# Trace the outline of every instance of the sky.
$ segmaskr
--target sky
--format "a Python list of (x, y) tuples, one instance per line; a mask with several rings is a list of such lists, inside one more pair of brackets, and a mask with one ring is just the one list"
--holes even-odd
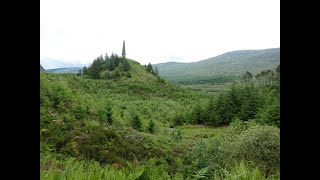
[(97, 57), (102, 54), (108, 53), (109, 55), (113, 52), (121, 56), (123, 39), (125, 40), (127, 57), (143, 64), (149, 63), (153, 64), (173, 61), (180, 62), (193, 62), (202, 60), (235, 50), (276, 48), (280, 47), (280, 0), (151, 0), (40, 0), (40, 63), (46, 69), (89, 65)]

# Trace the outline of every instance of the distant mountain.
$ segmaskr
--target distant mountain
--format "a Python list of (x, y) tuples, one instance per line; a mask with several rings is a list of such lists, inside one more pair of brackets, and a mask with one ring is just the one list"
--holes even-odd
[(65, 61), (67, 60), (61, 60), (48, 57), (42, 57), (44, 58), (40, 58), (40, 62), (43, 67), (46, 67), (46, 69), (56, 69), (61, 68), (78, 67), (82, 67), (86, 64), (83, 64), (76, 60), (71, 60)]
[(221, 80), (221, 78), (225, 78), (227, 80), (237, 79), (241, 75), (248, 71), (254, 74), (261, 72), (263, 70), (270, 69), (274, 70), (280, 62), (280, 48), (271, 48), (273, 49), (255, 50), (241, 50), (229, 52), (223, 54), (218, 56), (196, 62), (186, 63), (170, 62), (166, 63), (154, 64), (153, 66), (158, 68), (159, 73), (162, 78), (178, 83), (215, 79)]
[(40, 71), (46, 71), (41, 65), (40, 63)]
[(67, 68), (59, 68), (51, 69), (47, 69), (47, 72), (56, 73), (77, 73), (84, 67), (71, 67)]

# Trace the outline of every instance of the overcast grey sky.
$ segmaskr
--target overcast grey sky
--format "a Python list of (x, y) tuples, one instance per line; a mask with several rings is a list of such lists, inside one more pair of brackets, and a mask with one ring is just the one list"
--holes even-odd
[(280, 47), (280, 0), (275, 0), (40, 0), (40, 62), (46, 69), (84, 65), (91, 63), (93, 59), (102, 54), (114, 52), (120, 55), (124, 39), (126, 43), (127, 57), (136, 60), (142, 64), (152, 63), (152, 64), (171, 61), (188, 62), (197, 61), (216, 56), (229, 51), (245, 49), (260, 49)]

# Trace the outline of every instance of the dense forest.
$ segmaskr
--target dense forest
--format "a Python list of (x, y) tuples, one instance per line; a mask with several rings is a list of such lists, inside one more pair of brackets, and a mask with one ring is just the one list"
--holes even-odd
[(231, 89), (220, 94), (191, 90), (164, 80), (159, 76), (158, 69), (149, 64), (144, 66), (136, 61), (113, 54), (107, 55), (95, 58), (90, 67), (85, 67), (76, 74), (56, 74), (40, 71), (40, 167), (41, 179), (138, 179), (142, 180), (175, 179), (280, 179), (280, 64), (274, 69), (267, 69), (255, 74), (247, 72), (241, 76), (241, 80), (232, 82)]

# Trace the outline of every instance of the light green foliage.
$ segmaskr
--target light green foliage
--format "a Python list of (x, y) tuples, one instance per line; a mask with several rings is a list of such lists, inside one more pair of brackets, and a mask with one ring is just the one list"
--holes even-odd
[(236, 152), (236, 156), (238, 155), (239, 158), (243, 158), (247, 161), (252, 162), (266, 173), (269, 174), (274, 173), (280, 169), (280, 131), (278, 128), (270, 126), (256, 126), (245, 131), (238, 137), (238, 141), (235, 145), (239, 152)]
[(41, 159), (40, 166), (41, 164), (40, 173), (40, 179), (52, 180), (59, 179), (85, 180), (99, 180), (106, 179), (129, 180), (135, 180), (141, 177), (145, 170), (144, 166), (135, 167), (129, 163), (127, 168), (121, 169), (117, 169), (119, 168), (115, 163), (114, 165), (102, 166), (98, 163), (93, 161), (79, 161), (74, 158), (64, 158), (60, 160), (54, 157), (46, 157)]
[(280, 131), (277, 127), (257, 125), (254, 121), (250, 122), (246, 122), (236, 121), (235, 123), (231, 124), (230, 128), (222, 134), (219, 148), (215, 149), (218, 151), (220, 164), (222, 166), (225, 164), (233, 165), (233, 164), (242, 160), (253, 163), (254, 166), (258, 166), (265, 173), (275, 173), (280, 167)]
[[(256, 124), (270, 124), (281, 121), (269, 120), (267, 114), (278, 118), (276, 109), (280, 106), (273, 106), (279, 98), (279, 86), (276, 82), (269, 86), (258, 86), (254, 84), (253, 90), (240, 84), (236, 84), (222, 95), (217, 95), (204, 92), (196, 92), (170, 83), (150, 73), (136, 61), (128, 60), (130, 67), (129, 71), (124, 71), (124, 62), (114, 54), (109, 57), (97, 57), (95, 64), (105, 64), (99, 68), (100, 76), (105, 79), (90, 79), (90, 70), (81, 77), (74, 74), (56, 74), (40, 73), (40, 129), (41, 179), (107, 179), (106, 177), (117, 179), (184, 179), (207, 178), (211, 179), (218, 174), (231, 178), (222, 172), (230, 172), (232, 176), (241, 173), (231, 168), (245, 169), (241, 164), (238, 168), (239, 161), (244, 161), (246, 167), (252, 176), (252, 166), (257, 166), (261, 174), (275, 175), (279, 170), (278, 142), (279, 138), (279, 128)], [(251, 118), (241, 118), (250, 115), (252, 105), (256, 105), (257, 101), (249, 101), (250, 97), (261, 100), (261, 106), (253, 106), (258, 116), (252, 115), (253, 120), (242, 122)], [(108, 74), (118, 73), (117, 78), (106, 78)], [(112, 62), (114, 70), (109, 70), (110, 66), (106, 62)], [(231, 125), (223, 127), (212, 127), (226, 124)], [(187, 124), (190, 122), (198, 125)]]
[(238, 163), (229, 170), (223, 169), (221, 167), (220, 171), (216, 171), (214, 177), (214, 179), (221, 179), (222, 176), (224, 180), (276, 180), (280, 179), (280, 175), (279, 173), (275, 175), (271, 176), (270, 176), (266, 178), (263, 172), (258, 168), (257, 167), (253, 168), (247, 165), (242, 161), (239, 163)]
[(257, 115), (257, 121), (262, 123), (264, 124), (273, 125), (279, 127), (280, 127), (280, 93), (279, 89), (276, 88), (271, 91), (270, 92), (267, 100), (263, 107), (260, 110)]
[(197, 179), (207, 179), (208, 174), (207, 173), (209, 168), (208, 167), (204, 167), (206, 168), (203, 168), (199, 170), (196, 171), (195, 174), (194, 174), (191, 176)]

